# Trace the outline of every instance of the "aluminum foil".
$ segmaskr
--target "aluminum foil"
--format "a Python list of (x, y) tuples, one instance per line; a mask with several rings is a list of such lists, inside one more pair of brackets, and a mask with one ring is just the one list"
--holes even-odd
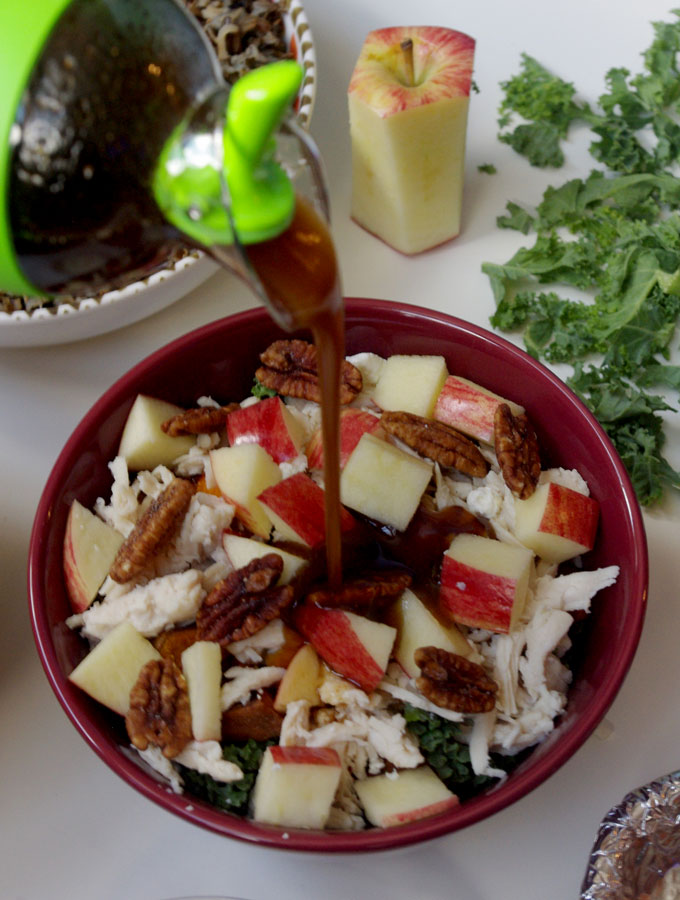
[(660, 887), (660, 881), (669, 869), (680, 862), (680, 770), (659, 778), (627, 794), (619, 804), (611, 809), (600, 825), (590, 858), (581, 891), (581, 900), (641, 900)]

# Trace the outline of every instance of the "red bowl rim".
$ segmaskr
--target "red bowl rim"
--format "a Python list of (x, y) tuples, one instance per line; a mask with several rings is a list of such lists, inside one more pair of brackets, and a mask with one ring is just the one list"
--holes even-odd
[(449, 834), (477, 822), (519, 800), (556, 772), (580, 747), (593, 732), (612, 703), (630, 667), (639, 642), (646, 609), (648, 578), (648, 561), (645, 531), (641, 511), (627, 471), (604, 431), (587, 407), (554, 373), (508, 340), (457, 317), (405, 303), (365, 298), (345, 298), (347, 320), (389, 316), (455, 328), (483, 346), (498, 348), (535, 372), (536, 376), (548, 381), (552, 389), (580, 408), (580, 413), (604, 451), (620, 488), (635, 542), (634, 579), (638, 615), (623, 638), (616, 664), (587, 713), (527, 771), (518, 771), (502, 783), (445, 814), (398, 827), (350, 832), (317, 832), (272, 828), (211, 808), (189, 796), (175, 794), (112, 741), (106, 742), (98, 728), (79, 713), (79, 707), (68, 695), (69, 684), (60, 667), (50, 633), (50, 626), (40, 597), (49, 528), (45, 528), (73, 456), (94, 420), (102, 420), (139, 377), (152, 370), (160, 361), (217, 330), (270, 320), (264, 308), (257, 308), (229, 316), (203, 326), (159, 348), (120, 377), (87, 412), (66, 443), (52, 468), (37, 509), (29, 543), (28, 590), (30, 618), (37, 650), (50, 685), (62, 707), (85, 741), (116, 774), (146, 797), (189, 822), (226, 836), (272, 848), (331, 853), (363, 852), (398, 848)]

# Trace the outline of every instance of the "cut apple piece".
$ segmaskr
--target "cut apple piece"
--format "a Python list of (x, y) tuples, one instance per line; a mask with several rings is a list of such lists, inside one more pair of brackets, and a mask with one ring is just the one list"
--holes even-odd
[(538, 486), (532, 496), (525, 500), (515, 499), (516, 524), (515, 532), (518, 539), (544, 560), (557, 564), (591, 550), (594, 545), (599, 520), (599, 504), (592, 498), (570, 488), (553, 482), (547, 482)]
[(265, 450), (257, 444), (242, 444), (234, 447), (223, 447), (210, 451), (210, 458), (213, 476), (224, 498), (234, 505), (237, 518), (254, 534), (267, 538), (271, 530), (271, 524), (257, 497), (264, 490), (281, 480), (281, 472), (278, 466)]
[(162, 423), (174, 416), (184, 412), (182, 408), (166, 401), (140, 394), (136, 398), (128, 415), (121, 437), (118, 454), (124, 457), (129, 468), (136, 471), (151, 470), (159, 465), (169, 466), (180, 456), (188, 452), (195, 445), (196, 439), (193, 435), (172, 437), (164, 433), (161, 428)]
[(397, 629), (397, 637), (392, 655), (410, 678), (418, 678), (421, 673), (414, 659), (414, 653), (419, 647), (432, 646), (466, 657), (471, 655), (472, 647), (457, 627), (453, 623), (443, 624), (413, 591), (407, 588), (388, 612), (387, 622)]
[(235, 446), (246, 443), (255, 443), (263, 447), (277, 464), (292, 459), (299, 455), (304, 439), (304, 430), (301, 424), (286, 407), (279, 396), (265, 398), (259, 402), (235, 410), (227, 416), (227, 437), (230, 445)]
[(314, 748), (278, 745), (266, 748), (253, 791), (253, 817), (255, 821), (284, 827), (318, 829), (323, 829), (328, 819), (342, 771), (341, 761), (336, 751), (330, 748)]
[(222, 653), (219, 644), (209, 641), (197, 641), (183, 651), (181, 656), (182, 670), (187, 683), (192, 724), (193, 738), (198, 741), (214, 740), (219, 741), (222, 735), (221, 687), (222, 673)]
[(372, 394), (373, 401), (383, 410), (393, 410), (404, 411), (431, 418), (437, 400), (448, 374), (445, 360), (443, 356), (413, 355), (392, 355), (386, 360)]
[[(304, 473), (297, 473), (267, 488), (258, 495), (258, 500), (276, 531), (284, 539), (303, 544), (311, 548), (317, 548), (325, 542), (325, 497), (323, 489), (311, 478)], [(357, 523), (347, 510), (340, 509), (341, 531), (345, 533), (353, 529)]]
[[(467, 35), (444, 27), (417, 26), (383, 28), (368, 33), (352, 75), (348, 93), (352, 162), (352, 190), (351, 209), (354, 220), (402, 253), (417, 253), (451, 239), (459, 233), (463, 191), (467, 119), (473, 67), (475, 41)], [(406, 56), (409, 44), (413, 55)]]
[(462, 534), (455, 537), (443, 557), (440, 588), (440, 601), (442, 609), (456, 621), (464, 625), (505, 633), (509, 632), (521, 614), (525, 603), (528, 586), (533, 567), (533, 553), (525, 548), (478, 535)]
[(318, 688), (320, 680), (320, 661), (316, 652), (310, 644), (304, 644), (290, 662), (279, 684), (273, 707), (280, 712), (285, 712), (288, 704), (294, 701), (305, 700), (312, 706), (319, 705), (320, 701)]
[[(340, 468), (343, 468), (347, 460), (361, 437), (365, 432), (374, 433), (380, 429), (380, 421), (379, 417), (365, 410), (352, 407), (341, 410), (339, 422), (340, 434)], [(322, 429), (318, 428), (313, 434), (306, 448), (307, 461), (310, 469), (322, 470), (324, 461)]]
[(494, 420), (497, 407), (503, 403), (507, 404), (515, 417), (525, 412), (524, 407), (504, 398), (465, 378), (455, 375), (449, 375), (446, 380), (436, 401), (434, 412), (435, 419), (453, 427), (470, 437), (491, 445), (494, 445)]
[(297, 608), (295, 615), (295, 624), (301, 633), (312, 645), (319, 655), (333, 671), (356, 684), (368, 694), (375, 689), (385, 673), (396, 636), (396, 629), (388, 625), (368, 619), (354, 613), (338, 609), (325, 609), (311, 604)]
[(112, 629), (89, 653), (69, 675), (69, 680), (87, 693), (96, 700), (119, 714), (126, 715), (129, 709), (130, 693), (143, 666), (151, 660), (160, 659), (161, 655), (146, 638), (139, 633), (129, 622), (123, 621)]
[(377, 775), (355, 782), (355, 787), (367, 818), (375, 827), (390, 827), (404, 824), (442, 813), (455, 807), (460, 803), (458, 799), (428, 766), (422, 766), (415, 769), (402, 770), (396, 773)]
[(250, 538), (225, 532), (223, 536), (223, 546), (229, 560), (235, 569), (242, 568), (254, 559), (272, 553), (278, 554), (283, 559), (283, 569), (277, 584), (287, 584), (304, 568), (308, 565), (308, 560), (272, 545)]
[(341, 500), (344, 505), (370, 518), (401, 531), (405, 530), (410, 522), (431, 479), (433, 468), (432, 464), (370, 434), (363, 434), (341, 473)]
[(63, 547), (63, 568), (66, 585), (72, 609), (76, 613), (82, 612), (89, 607), (106, 577), (123, 540), (123, 536), (76, 500), (70, 506), (66, 526)]

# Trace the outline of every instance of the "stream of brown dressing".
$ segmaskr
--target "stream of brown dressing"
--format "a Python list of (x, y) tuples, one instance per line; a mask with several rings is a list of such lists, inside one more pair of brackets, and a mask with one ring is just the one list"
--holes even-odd
[(327, 573), (330, 585), (336, 589), (342, 582), (342, 556), (340, 518), (339, 420), (341, 369), (344, 353), (344, 313), (339, 276), (334, 247), (327, 225), (309, 202), (298, 197), (293, 221), (286, 231), (274, 239), (247, 248), (248, 257), (262, 284), (270, 301), (290, 330), (310, 329), (317, 351), (321, 397), (324, 468)]

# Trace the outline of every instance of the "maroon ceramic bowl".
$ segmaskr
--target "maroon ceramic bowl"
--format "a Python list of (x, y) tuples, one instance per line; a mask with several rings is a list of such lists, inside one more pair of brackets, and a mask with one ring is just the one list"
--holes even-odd
[(621, 570), (617, 583), (598, 594), (578, 642), (574, 677), (567, 708), (553, 732), (502, 783), (444, 814), (399, 827), (352, 833), (309, 832), (267, 827), (216, 810), (199, 801), (172, 794), (128, 749), (123, 721), (71, 685), (66, 677), (82, 654), (81, 639), (63, 624), (70, 611), (62, 574), (62, 544), (68, 508), (75, 497), (88, 508), (111, 488), (107, 462), (114, 457), (123, 425), (136, 393), (142, 392), (189, 406), (203, 393), (224, 399), (248, 395), (259, 352), (282, 334), (262, 309), (239, 314), (203, 327), (157, 351), (113, 385), (83, 419), (61, 453), (48, 480), (35, 519), (29, 554), (29, 590), (30, 610), (38, 652), (54, 692), (76, 728), (109, 767), (140, 792), (169, 811), (220, 834), (273, 847), (322, 852), (370, 851), (407, 845), (455, 831), (503, 809), (542, 783), (571, 757), (595, 729), (616, 696), (636, 650), (644, 617), (648, 576), (646, 541), (639, 507), (625, 469), (596, 420), (564, 384), (539, 363), (507, 341), (459, 319), (407, 305), (354, 298), (347, 301), (347, 353), (370, 350), (384, 356), (396, 353), (443, 354), (450, 370), (524, 403), (535, 426), (544, 455), (548, 463), (578, 468), (601, 507), (601, 524), (596, 546), (587, 558), (588, 568), (617, 564)]

